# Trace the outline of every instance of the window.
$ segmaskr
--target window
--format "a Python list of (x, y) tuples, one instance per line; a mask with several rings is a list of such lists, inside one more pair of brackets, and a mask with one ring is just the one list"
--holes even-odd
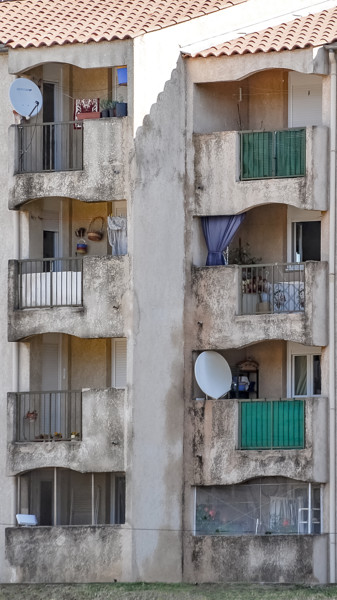
[(111, 379), (112, 381), (112, 387), (119, 388), (125, 388), (127, 384), (127, 342), (126, 338), (114, 338), (111, 343), (112, 367)]
[(313, 346), (306, 346), (298, 343), (288, 342), (287, 347), (287, 394), (288, 398), (312, 397), (321, 395), (321, 348)]
[(299, 396), (313, 396), (321, 394), (321, 356), (318, 354), (312, 354), (308, 355), (292, 355), (292, 396), (298, 397)]
[(321, 211), (307, 211), (290, 206), (287, 207), (287, 261), (293, 263), (300, 263), (308, 261), (321, 261), (321, 227), (322, 215)]
[(305, 404), (304, 400), (286, 400), (274, 401), (268, 400), (266, 401), (253, 401), (240, 403), (239, 447), (242, 449), (287, 448), (304, 448), (305, 432), (304, 424)]
[(279, 477), (277, 478), (263, 478), (252, 480), (238, 485), (201, 487), (196, 488), (196, 506), (195, 535), (202, 535), (297, 534), (321, 534), (321, 486)]
[(292, 258), (293, 262), (317, 261), (321, 261), (321, 225), (320, 221), (304, 221), (300, 222), (294, 222), (292, 225), (293, 229), (292, 236), (292, 242), (293, 246), (292, 251)]
[(125, 475), (108, 473), (81, 473), (67, 469), (55, 468), (33, 470), (19, 476), (19, 501), (18, 512), (24, 514), (35, 514), (39, 525), (87, 525), (120, 524), (125, 522)]

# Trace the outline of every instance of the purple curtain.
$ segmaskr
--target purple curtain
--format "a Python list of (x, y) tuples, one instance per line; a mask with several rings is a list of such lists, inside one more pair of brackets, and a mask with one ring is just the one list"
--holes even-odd
[(206, 266), (224, 265), (225, 263), (223, 252), (232, 240), (237, 230), (245, 217), (245, 213), (231, 216), (219, 216), (201, 217), (202, 227), (208, 250)]

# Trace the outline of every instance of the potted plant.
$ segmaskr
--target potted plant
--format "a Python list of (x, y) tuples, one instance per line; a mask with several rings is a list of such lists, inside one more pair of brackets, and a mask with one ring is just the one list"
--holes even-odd
[(38, 414), (36, 410), (30, 411), (30, 410), (26, 413), (25, 418), (26, 419), (30, 421), (36, 421)]
[(55, 432), (53, 436), (53, 438), (56, 442), (57, 441), (61, 440), (63, 436), (62, 437), (62, 433), (58, 432)]
[(116, 101), (111, 100), (110, 102), (109, 100), (109, 116), (111, 117), (115, 117), (116, 115)]
[(102, 99), (100, 100), (101, 118), (107, 118), (111, 115), (109, 115), (109, 110), (111, 102), (110, 100), (106, 99)]
[(121, 100), (117, 102), (116, 103), (116, 117), (123, 117), (127, 116), (127, 103)]
[(74, 432), (71, 432), (71, 440), (79, 440), (80, 438), (80, 433), (76, 431), (72, 431)]

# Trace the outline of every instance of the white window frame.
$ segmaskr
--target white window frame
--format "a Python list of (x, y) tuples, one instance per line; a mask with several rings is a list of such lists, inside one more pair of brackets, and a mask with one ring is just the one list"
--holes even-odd
[(288, 343), (287, 348), (287, 396), (290, 398), (295, 397), (294, 390), (294, 362), (295, 356), (307, 356), (307, 393), (304, 395), (296, 395), (296, 398), (314, 397), (318, 397), (322, 394), (313, 394), (313, 356), (322, 355), (321, 347), (310, 346), (306, 346), (296, 343)]
[(293, 237), (294, 223), (303, 222), (317, 221), (322, 222), (322, 215), (321, 211), (305, 211), (288, 205), (287, 216), (287, 262), (291, 263), (296, 262), (294, 258), (293, 251)]

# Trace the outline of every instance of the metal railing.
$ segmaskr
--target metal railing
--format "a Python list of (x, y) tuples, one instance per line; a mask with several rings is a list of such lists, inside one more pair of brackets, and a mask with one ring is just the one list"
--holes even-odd
[(238, 443), (239, 449), (293, 449), (305, 447), (305, 399), (287, 398), (285, 399), (269, 399), (247, 400), (239, 401), (239, 430)]
[(239, 314), (278, 313), (304, 312), (305, 308), (305, 263), (286, 263), (280, 264), (276, 264), (252, 265), (239, 265), (240, 272), (239, 281), (240, 288), (239, 299)]
[(16, 126), (15, 146), (16, 151), (15, 164), (15, 173), (30, 173), (58, 171), (79, 170), (83, 170), (83, 123), (80, 121), (72, 121), (70, 122), (58, 122), (38, 124), (25, 124)]
[(293, 129), (277, 131), (252, 131), (240, 133), (241, 175), (241, 180), (253, 179), (304, 176), (306, 169), (306, 131), (303, 127), (299, 129)]
[(68, 441), (73, 439), (77, 440), (81, 439), (82, 431), (82, 391), (48, 391), (46, 392), (21, 392), (16, 394), (17, 403), (16, 408), (16, 441), (21, 442), (27, 442), (56, 441), (63, 440)]
[(18, 309), (61, 306), (82, 306), (83, 300), (83, 258), (47, 258), (49, 259), (18, 260)]

